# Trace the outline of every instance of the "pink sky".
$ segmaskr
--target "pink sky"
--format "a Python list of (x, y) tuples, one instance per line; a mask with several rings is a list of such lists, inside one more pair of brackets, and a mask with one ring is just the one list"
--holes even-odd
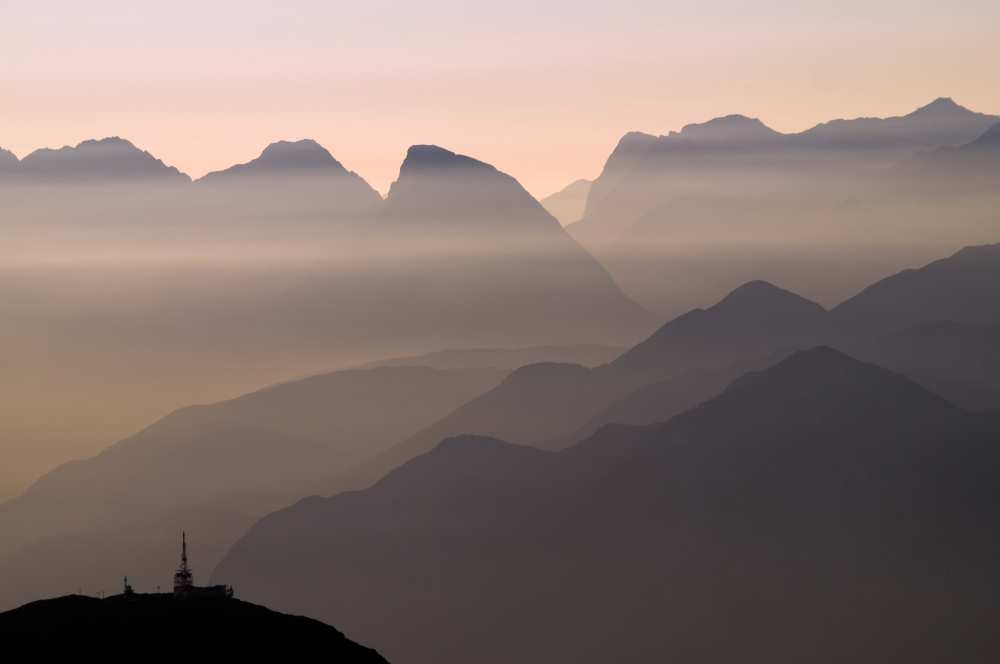
[(269, 141), (314, 137), (346, 165), (385, 192), (409, 144), (433, 142), (490, 162), (518, 178), (533, 193), (542, 197), (579, 177), (595, 177), (618, 138), (629, 129), (660, 133), (731, 112), (757, 116), (778, 130), (795, 131), (834, 117), (902, 114), (943, 95), (973, 109), (1000, 114), (1000, 41), (993, 36), (1000, 17), (1000, 3), (975, 0), (953, 4), (897, 1), (795, 2), (531, 2), (519, 0), (490, 4), (437, 0), (409, 3), (269, 2), (11, 2), (0, 2), (0, 145), (22, 156), (38, 147), (56, 147), (94, 137), (122, 135), (193, 176), (253, 158)]

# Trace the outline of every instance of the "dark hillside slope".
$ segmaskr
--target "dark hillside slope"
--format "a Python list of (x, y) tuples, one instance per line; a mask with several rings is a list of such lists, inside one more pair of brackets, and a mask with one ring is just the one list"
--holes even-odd
[[(581, 445), (554, 454), (477, 438), (452, 439), (403, 466), (366, 491), (308, 499), (262, 520), (235, 546), (214, 574), (239, 585), (249, 597), (331, 621), (411, 662), (472, 661), (628, 662), (811, 661), (990, 661), (1000, 654), (1000, 638), (993, 629), (1000, 537), (987, 526), (1000, 512), (1000, 438), (996, 421), (964, 412), (905, 378), (826, 348), (815, 348), (738, 380), (721, 395), (661, 425), (604, 427)], [(460, 635), (445, 644), (429, 635), (433, 624)], [(396, 600), (391, 610), (372, 598), (391, 593)]]
[(0, 615), (0, 634), (6, 647), (37, 647), (43, 643), (77, 647), (101, 647), (129, 645), (147, 650), (157, 644), (178, 643), (197, 648), (200, 653), (231, 654), (261, 647), (280, 648), (288, 655), (303, 655), (320, 650), (328, 661), (357, 664), (386, 662), (376, 651), (353, 642), (331, 626), (305, 617), (284, 614), (236, 599), (179, 599), (169, 595), (119, 595), (104, 599), (75, 595), (36, 601)]

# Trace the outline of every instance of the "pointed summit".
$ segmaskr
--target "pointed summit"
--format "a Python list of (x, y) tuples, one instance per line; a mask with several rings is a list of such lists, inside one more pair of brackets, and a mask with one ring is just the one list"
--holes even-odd
[[(467, 325), (484, 325), (487, 317), (498, 316), (489, 324), (493, 334), (515, 322), (522, 329), (527, 321), (558, 322), (559, 328), (577, 336), (584, 330), (601, 330), (602, 339), (623, 339), (622, 331), (642, 329), (649, 315), (623, 294), (606, 270), (584, 250), (516, 179), (484, 162), (432, 145), (415, 145), (409, 149), (374, 226), (394, 247), (408, 242), (414, 250), (448, 258), (433, 270), (446, 269), (457, 277), (447, 283), (447, 306), (436, 305), (436, 310), (461, 310)], [(471, 315), (483, 305), (490, 310), (483, 315)], [(415, 273), (409, 281), (417, 284)], [(441, 288), (435, 284), (428, 292)]]
[(233, 205), (232, 194), (238, 193), (240, 207), (252, 216), (258, 216), (266, 211), (289, 218), (320, 218), (332, 223), (347, 214), (353, 222), (358, 215), (369, 216), (381, 204), (382, 198), (360, 175), (347, 169), (323, 146), (310, 138), (296, 141), (278, 141), (270, 144), (253, 160), (219, 171), (209, 173), (197, 181), (205, 195), (212, 195), (212, 191), (222, 194), (224, 205)]
[(940, 97), (924, 106), (919, 108), (911, 113), (910, 117), (925, 115), (973, 114), (970, 110), (958, 104), (951, 97)]
[(1000, 118), (972, 111), (958, 104), (952, 98), (942, 97), (904, 116), (877, 118), (840, 119), (820, 124), (795, 136), (799, 143), (816, 147), (861, 148), (933, 148), (963, 144), (973, 140)]
[(280, 141), (272, 143), (265, 148), (258, 157), (246, 163), (235, 165), (227, 169), (210, 173), (204, 176), (201, 180), (212, 180), (217, 178), (244, 175), (266, 175), (314, 173), (328, 175), (348, 175), (347, 169), (316, 141), (309, 139), (295, 141)]
[(668, 322), (649, 337), (614, 361), (611, 366), (619, 371), (641, 374), (669, 375), (696, 368), (719, 368), (740, 362), (757, 360), (774, 354), (816, 344), (825, 334), (828, 315), (826, 310), (816, 303), (764, 281), (752, 281), (737, 288), (709, 309), (696, 309)]
[(765, 310), (770, 314), (797, 311), (809, 314), (817, 314), (824, 311), (820, 305), (789, 291), (762, 280), (753, 280), (738, 287), (731, 292), (712, 309), (719, 310), (732, 310), (750, 308)]
[(461, 223), (464, 230), (487, 230), (497, 224), (504, 225), (493, 229), (515, 227), (536, 229), (550, 227), (560, 228), (558, 222), (513, 178), (489, 164), (435, 145), (414, 145), (409, 148), (400, 169), (398, 178), (391, 186), (386, 202), (386, 220), (394, 220), (423, 218), (425, 222), (438, 226)]
[[(392, 187), (412, 176), (431, 176), (493, 178), (497, 182), (505, 180), (510, 184), (521, 187), (514, 178), (501, 172), (491, 165), (476, 159), (456, 153), (436, 145), (424, 144), (426, 145), (414, 145), (409, 148), (403, 162), (400, 167), (399, 177)], [(390, 189), (390, 198), (393, 190)]]
[(273, 143), (266, 147), (256, 162), (260, 167), (277, 168), (324, 168), (343, 171), (347, 170), (326, 149), (312, 139), (306, 139), (293, 142), (281, 141)]

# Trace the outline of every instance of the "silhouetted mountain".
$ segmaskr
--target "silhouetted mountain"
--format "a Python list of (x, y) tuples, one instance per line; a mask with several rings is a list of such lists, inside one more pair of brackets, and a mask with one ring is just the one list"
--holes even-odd
[[(614, 214), (616, 208), (630, 220), (642, 215), (637, 211), (651, 209), (650, 200), (628, 200), (651, 195), (646, 189), (655, 183), (647, 181), (657, 170), (669, 166), (676, 176), (683, 175), (677, 169), (705, 165), (724, 170), (755, 165), (745, 163), (747, 150), (763, 150), (766, 154), (778, 150), (795, 152), (802, 148), (862, 149), (868, 151), (877, 149), (930, 148), (969, 143), (999, 121), (1000, 117), (969, 111), (949, 99), (941, 98), (905, 116), (888, 118), (866, 118), (830, 121), (798, 134), (783, 134), (770, 129), (759, 120), (739, 115), (720, 117), (703, 123), (686, 125), (681, 131), (659, 137), (632, 131), (622, 138), (610, 156), (600, 176), (593, 184), (585, 216), (590, 226), (598, 224), (603, 217)], [(799, 156), (784, 164), (758, 156), (755, 163), (759, 166), (801, 169), (806, 163)], [(712, 161), (703, 163), (690, 161), (697, 150), (707, 150), (714, 156)], [(734, 151), (736, 161), (718, 160), (725, 151)]]
[(264, 607), (233, 599), (176, 598), (167, 594), (114, 595), (105, 599), (76, 595), (36, 601), (0, 615), (0, 631), (6, 647), (35, 649), (41, 643), (63, 643), (78, 648), (129, 647), (140, 653), (155, 644), (183, 641), (204, 654), (233, 655), (261, 647), (278, 649), (287, 655), (321, 652), (333, 661), (382, 663), (386, 661), (376, 651), (353, 642), (333, 627), (309, 618), (278, 613)]
[[(924, 303), (921, 288), (912, 292), (910, 327), (886, 336), (882, 305), (874, 304), (850, 326), (814, 303), (762, 281), (746, 283), (709, 309), (697, 309), (667, 323), (655, 333), (608, 364), (588, 370), (578, 366), (541, 363), (515, 371), (497, 387), (459, 407), (445, 417), (347, 473), (341, 486), (363, 487), (409, 459), (432, 449), (440, 439), (465, 434), (487, 435), (546, 449), (566, 448), (608, 423), (645, 424), (663, 421), (718, 394), (731, 381), (746, 371), (769, 366), (792, 352), (824, 342), (902, 374), (963, 407), (976, 410), (1000, 408), (1000, 382), (996, 378), (996, 344), (989, 341), (993, 328), (939, 322), (938, 314), (948, 315), (933, 305), (936, 299), (952, 302), (979, 302), (975, 280), (952, 279), (939, 282), (940, 290)], [(977, 314), (996, 306), (988, 296), (978, 305)]]
[(430, 426), (416, 433), (350, 472), (346, 480), (348, 486), (363, 487), (377, 480), (396, 467), (434, 448), (442, 439), (470, 434), (504, 439), (515, 443), (544, 448), (553, 445), (563, 446), (576, 440), (564, 441), (566, 435), (576, 431), (593, 413), (599, 412), (624, 389), (612, 380), (602, 380), (591, 370), (576, 364), (536, 363), (516, 370), (497, 386), (462, 405)]
[(842, 345), (855, 356), (908, 376), (933, 392), (964, 408), (978, 411), (1000, 409), (1000, 326), (982, 326), (946, 321), (932, 321), (886, 335), (852, 340)]
[(764, 281), (754, 281), (740, 286), (715, 305), (705, 310), (696, 309), (664, 325), (650, 337), (615, 360), (610, 366), (616, 371), (642, 375), (667, 376), (694, 369), (725, 367), (734, 363), (815, 344), (827, 334), (827, 312), (819, 305)]
[(698, 309), (665, 324), (655, 333), (608, 364), (591, 369), (572, 364), (538, 363), (520, 368), (495, 387), (350, 472), (349, 486), (364, 486), (404, 462), (433, 448), (443, 438), (468, 434), (491, 436), (515, 443), (557, 449), (579, 441), (579, 435), (592, 433), (598, 425), (610, 422), (639, 423), (662, 421), (718, 393), (733, 377), (779, 354), (810, 346), (827, 335), (827, 313), (820, 306), (764, 282), (752, 282), (740, 287), (707, 311)]
[(362, 368), (371, 368), (387, 366), (423, 366), (440, 369), (479, 368), (515, 369), (530, 364), (548, 362), (579, 364), (590, 367), (606, 363), (621, 354), (622, 348), (589, 344), (563, 346), (541, 346), (522, 348), (509, 348), (477, 349), (468, 348), (443, 350), (420, 355), (385, 359), (365, 364)]
[[(151, 588), (159, 572), (172, 566), (173, 546), (163, 536), (183, 528), (197, 536), (201, 563), (209, 570), (225, 550), (256, 517), (311, 492), (325, 490), (335, 476), (377, 454), (498, 382), (504, 372), (489, 369), (444, 371), (417, 367), (341, 371), (274, 386), (226, 402), (182, 409), (90, 459), (67, 463), (42, 477), (19, 497), (0, 506), (0, 526), (6, 533), (0, 548), (0, 575), (7, 580), (0, 591), (0, 606), (10, 606), (31, 597), (56, 594), (81, 587), (113, 587), (124, 565), (136, 583)], [(101, 556), (77, 556), (77, 551), (102, 550)]]
[(482, 162), (433, 146), (411, 146), (386, 200), (377, 226), (393, 261), (405, 254), (412, 267), (407, 276), (407, 299), (412, 299), (415, 292), (429, 297), (426, 306), (438, 311), (461, 310), (468, 326), (481, 326), (501, 335), (511, 326), (547, 329), (551, 337), (571, 343), (585, 339), (628, 339), (649, 325), (652, 318), (620, 291), (603, 267), (582, 249), (515, 179)]
[(19, 163), (17, 157), (11, 152), (0, 147), (0, 173), (7, 173), (15, 170)]
[(1000, 122), (993, 125), (975, 140), (957, 147), (943, 147), (922, 156), (905, 172), (922, 187), (945, 192), (957, 191), (962, 192), (975, 192), (981, 189), (988, 193), (994, 192), (1000, 179)]
[[(1000, 118), (966, 110), (949, 100), (940, 100), (903, 117), (831, 121), (799, 134), (780, 134), (744, 116), (725, 116), (663, 136), (631, 132), (620, 139), (591, 188), (583, 218), (567, 228), (639, 303), (666, 316), (674, 316), (706, 300), (718, 298), (736, 283), (752, 279), (798, 284), (803, 295), (822, 303), (837, 303), (877, 277), (961, 244), (993, 241), (991, 212), (997, 202), (992, 152), (957, 149), (986, 133)], [(902, 235), (925, 238), (921, 246), (905, 246), (898, 241)], [(950, 218), (946, 233), (939, 220)]]
[(382, 201), (381, 196), (358, 174), (348, 170), (324, 148), (313, 140), (281, 141), (268, 145), (255, 160), (208, 174), (197, 181), (198, 193), (221, 220), (236, 214), (238, 220), (261, 218), (266, 222), (277, 222), (284, 226), (305, 221), (317, 222), (326, 227), (344, 223), (354, 234), (365, 227), (357, 224), (375, 214)]
[(1000, 325), (1000, 244), (964, 248), (950, 257), (933, 262), (919, 269), (906, 270), (873, 284), (831, 311), (831, 317), (842, 330), (860, 334), (874, 335), (898, 331), (924, 323), (937, 321), (990, 326)]
[(993, 124), (1000, 121), (1000, 117), (974, 112), (959, 105), (950, 98), (940, 98), (905, 116), (886, 118), (862, 118), (850, 120), (835, 120), (821, 124), (799, 135), (799, 141), (811, 146), (847, 148), (923, 148), (962, 144), (971, 141)]
[[(31, 462), (10, 475), (19, 486), (66, 458), (60, 450), (79, 445), (85, 455), (186, 402), (187, 385), (198, 385), (197, 399), (209, 401), (287, 376), (311, 371), (320, 363), (393, 355), (431, 348), (598, 344), (625, 345), (648, 333), (657, 321), (623, 294), (607, 273), (514, 180), (485, 165), (474, 168), (481, 177), (429, 176), (417, 159), (416, 174), (400, 176), (395, 221), (381, 215), (387, 205), (364, 184), (322, 159), (320, 167), (282, 168), (293, 157), (268, 158), (265, 173), (229, 175), (178, 187), (109, 187), (56, 185), (3, 192), (5, 247), (20, 267), (38, 259), (47, 269), (28, 269), (7, 282), (16, 303), (5, 333), (8, 371), (31, 378), (26, 387), (13, 380), (0, 395), (21, 416), (0, 421), (0, 438), (27, 451)], [(449, 199), (433, 201), (441, 220), (411, 213), (406, 202), (424, 199), (423, 187)], [(307, 143), (308, 165), (327, 153)], [(469, 191), (487, 195), (478, 207), (464, 197)], [(99, 395), (87, 380), (93, 375), (101, 376)], [(60, 411), (59, 419), (42, 412)]]
[(1000, 150), (1000, 122), (997, 122), (984, 132), (980, 137), (964, 146), (965, 149), (978, 150)]
[(73, 147), (67, 146), (57, 149), (39, 149), (25, 156), (18, 165), (17, 172), (22, 179), (34, 182), (59, 183), (104, 182), (125, 181), (134, 183), (145, 182), (189, 182), (190, 178), (173, 167), (168, 166), (147, 152), (137, 148), (129, 141), (116, 137), (97, 140), (87, 140)]
[(739, 115), (731, 115), (713, 119), (703, 123), (685, 125), (679, 132), (671, 132), (667, 138), (679, 142), (698, 147), (722, 147), (728, 149), (738, 149), (752, 147), (769, 147), (781, 142), (785, 135), (771, 129), (758, 119)]
[(224, 170), (208, 173), (201, 180), (211, 180), (217, 178), (265, 174), (269, 175), (303, 171), (322, 172), (333, 175), (347, 175), (348, 171), (323, 147), (310, 138), (298, 141), (278, 141), (267, 146), (259, 157), (249, 162), (236, 165)]
[(466, 233), (505, 231), (509, 233), (513, 231), (547, 233), (551, 237), (558, 237), (559, 224), (514, 178), (483, 162), (431, 145), (413, 145), (408, 151), (396, 181), (391, 186), (386, 201), (384, 215), (386, 222), (404, 224), (403, 228), (419, 233), (441, 230)]
[[(357, 636), (409, 661), (712, 662), (737, 660), (797, 661), (991, 659), (1000, 651), (992, 606), (1000, 537), (981, 525), (995, 518), (1000, 504), (996, 481), (1000, 466), (997, 423), (965, 413), (905, 378), (819, 347), (738, 380), (720, 396), (663, 424), (643, 427), (606, 426), (584, 443), (559, 453), (547, 453), (480, 438), (450, 440), (400, 468), (366, 491), (304, 500), (260, 521), (230, 552), (215, 572), (253, 599), (339, 623)], [(431, 625), (459, 636), (445, 643), (431, 636)], [(391, 608), (380, 600), (391, 593)]]
[(665, 421), (718, 395), (734, 380), (747, 371), (768, 366), (773, 363), (768, 359), (761, 358), (754, 361), (743, 362), (722, 369), (692, 369), (667, 379), (644, 385), (598, 412), (580, 428), (560, 439), (548, 442), (548, 447), (556, 449), (567, 447), (591, 436), (607, 424), (647, 425)]
[(592, 182), (585, 179), (579, 179), (557, 192), (545, 198), (540, 201), (544, 208), (564, 226), (578, 221), (583, 215), (587, 198)]

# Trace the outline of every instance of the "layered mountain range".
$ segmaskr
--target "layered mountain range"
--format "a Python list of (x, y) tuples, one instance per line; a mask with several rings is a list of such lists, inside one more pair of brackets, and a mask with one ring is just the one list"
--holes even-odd
[(793, 352), (823, 343), (901, 373), (964, 407), (977, 410), (1000, 409), (1000, 357), (993, 337), (1000, 311), (1000, 245), (972, 247), (918, 269), (904, 271), (876, 283), (831, 310), (764, 281), (746, 283), (709, 308), (693, 310), (666, 323), (652, 335), (607, 364), (591, 368), (565, 363), (536, 363), (514, 371), (496, 386), (349, 473), (347, 487), (374, 481), (401, 463), (433, 448), (441, 439), (466, 434), (477, 434), (547, 449), (568, 447), (608, 423), (647, 424), (669, 418), (715, 395), (747, 371), (764, 368)]
[(586, 202), (593, 182), (585, 179), (579, 179), (557, 192), (541, 200), (542, 205), (565, 226), (580, 220), (583, 215), (586, 206)]
[[(304, 500), (261, 521), (231, 550), (215, 576), (237, 580), (253, 598), (344, 624), (350, 633), (380, 645), (388, 655), (416, 662), (533, 660), (562, 662), (667, 661), (715, 662), (736, 659), (837, 662), (852, 658), (922, 662), (994, 656), (1000, 646), (991, 625), (998, 537), (985, 524), (1000, 507), (995, 479), (1000, 466), (998, 421), (964, 412), (902, 376), (822, 347), (796, 353), (768, 370), (745, 375), (717, 397), (664, 423), (639, 427), (608, 426), (574, 447), (556, 454), (480, 437), (454, 437), (399, 468), (365, 491)], [(438, 625), (452, 626), (461, 637), (444, 642), (431, 636)]]
[(75, 146), (67, 146), (57, 149), (43, 148), (32, 152), (19, 161), (10, 153), (5, 151), (0, 159), (4, 164), (2, 170), (6, 184), (13, 180), (35, 183), (68, 184), (85, 183), (93, 184), (126, 181), (135, 183), (150, 182), (191, 182), (190, 177), (146, 152), (137, 148), (130, 142), (118, 137), (112, 137), (99, 140), (86, 140)]
[[(26, 167), (37, 159), (25, 157), (12, 173), (0, 172), (4, 273), (0, 278), (0, 307), (10, 324), (1, 331), (5, 370), (26, 378), (0, 385), (0, 397), (16, 415), (0, 420), (0, 442), (31, 462), (28, 469), (0, 473), (0, 495), (72, 453), (88, 453), (159, 415), (193, 401), (215, 401), (268, 383), (366, 360), (452, 348), (485, 348), (593, 344), (623, 346), (649, 332), (656, 319), (622, 292), (609, 275), (515, 179), (480, 161), (431, 146), (418, 146), (409, 151), (387, 200), (313, 141), (281, 142), (267, 147), (257, 159), (191, 183), (125, 140), (109, 139), (45, 153), (46, 169)], [(93, 376), (100, 376), (101, 390), (93, 390)]]
[[(199, 542), (199, 557), (207, 574), (234, 539), (259, 516), (311, 492), (325, 492), (339, 470), (352, 467), (498, 383), (505, 372), (493, 369), (436, 370), (424, 367), (387, 367), (339, 371), (272, 386), (229, 401), (180, 409), (91, 458), (67, 463), (44, 475), (19, 497), (0, 506), (0, 522), (8, 533), (0, 547), (0, 575), (5, 579), (0, 606), (11, 606), (33, 599), (83, 588), (91, 593), (114, 588), (125, 567), (137, 587), (154, 588), (175, 562), (172, 543), (179, 528), (189, 531)], [(102, 551), (100, 556), (76, 556), (80, 550)]]
[[(438, 334), (438, 346), (458, 345), (457, 326), (462, 325), (462, 345), (489, 340), (466, 327), (473, 320), (505, 343), (560, 341), (596, 342), (631, 339), (649, 327), (652, 319), (619, 290), (607, 273), (515, 179), (482, 162), (435, 146), (418, 145), (410, 148), (386, 200), (313, 140), (270, 144), (256, 159), (206, 176), (180, 190), (173, 184), (189, 182), (186, 176), (120, 138), (110, 138), (55, 150), (37, 150), (0, 175), (0, 190), (9, 206), (13, 242), (30, 251), (89, 254), (121, 247), (122, 254), (168, 252), (172, 257), (223, 252), (250, 260), (263, 251), (265, 258), (325, 263), (322, 280), (301, 283), (288, 299), (325, 298), (327, 308), (336, 307), (368, 336), (372, 325), (394, 325), (411, 320), (410, 340)], [(373, 321), (354, 301), (363, 289), (365, 298), (386, 301)]]
[[(0, 509), (0, 608), (67, 591), (115, 588), (125, 570), (143, 588), (166, 584), (177, 530), (193, 532), (203, 570), (255, 601), (330, 622), (402, 661), (945, 661), (992, 661), (1000, 650), (992, 625), (999, 540), (987, 526), (997, 515), (1000, 423), (1000, 246), (962, 240), (996, 236), (996, 119), (942, 99), (901, 118), (836, 121), (790, 136), (744, 116), (726, 116), (664, 136), (626, 135), (588, 192), (583, 219), (568, 231), (513, 178), (483, 162), (429, 144), (411, 147), (385, 200), (315, 141), (276, 142), (251, 161), (194, 181), (120, 138), (17, 157), (0, 150), (0, 189), (11, 256), (0, 283), (5, 368), (24, 383), (0, 388), (12, 424), (24, 421), (22, 403), (43, 402), (66, 421), (70, 408), (124, 413), (135, 386), (176, 384), (260, 385), (323, 363), (339, 347), (363, 348), (392, 358), (179, 409), (167, 400), (156, 411), (172, 413), (95, 455), (58, 466)], [(54, 248), (86, 258), (82, 268), (19, 268), (26, 255), (55, 259)], [(618, 287), (618, 282), (661, 313), (662, 326)], [(95, 248), (111, 253), (112, 268), (94, 266)]]
[[(231, 401), (180, 410), (95, 457), (65, 465), (48, 474), (17, 499), (0, 506), (0, 525), (8, 535), (0, 556), (0, 574), (9, 579), (2, 600), (11, 604), (81, 584), (114, 584), (120, 569), (138, 556), (145, 562), (129, 567), (137, 582), (152, 584), (169, 560), (169, 540), (181, 525), (198, 536), (205, 564), (211, 567), (259, 516), (310, 493), (326, 495), (345, 489), (363, 489), (400, 466), (434, 449), (443, 438), (475, 434), (551, 451), (569, 448), (610, 424), (647, 425), (664, 421), (718, 395), (746, 372), (764, 369), (795, 352), (825, 343), (888, 368), (968, 409), (1000, 409), (1000, 355), (993, 332), (1000, 323), (1000, 246), (972, 247), (933, 264), (884, 279), (831, 311), (764, 281), (748, 283), (711, 307), (682, 315), (606, 364), (592, 368), (566, 363), (533, 363), (510, 372), (494, 369), (437, 369), (413, 366), (387, 366), (337, 372), (268, 388)], [(82, 559), (73, 552), (98, 548), (102, 556)]]
[(807, 296), (825, 303), (837, 302), (877, 276), (961, 245), (994, 241), (997, 170), (995, 135), (1000, 117), (969, 110), (944, 97), (905, 116), (831, 121), (794, 135), (771, 130), (758, 119), (732, 114), (661, 136), (632, 132), (621, 138), (591, 188), (582, 220), (568, 228), (606, 266), (625, 289), (647, 307), (673, 316), (706, 299), (717, 298), (741, 282), (754, 278), (803, 285)]

